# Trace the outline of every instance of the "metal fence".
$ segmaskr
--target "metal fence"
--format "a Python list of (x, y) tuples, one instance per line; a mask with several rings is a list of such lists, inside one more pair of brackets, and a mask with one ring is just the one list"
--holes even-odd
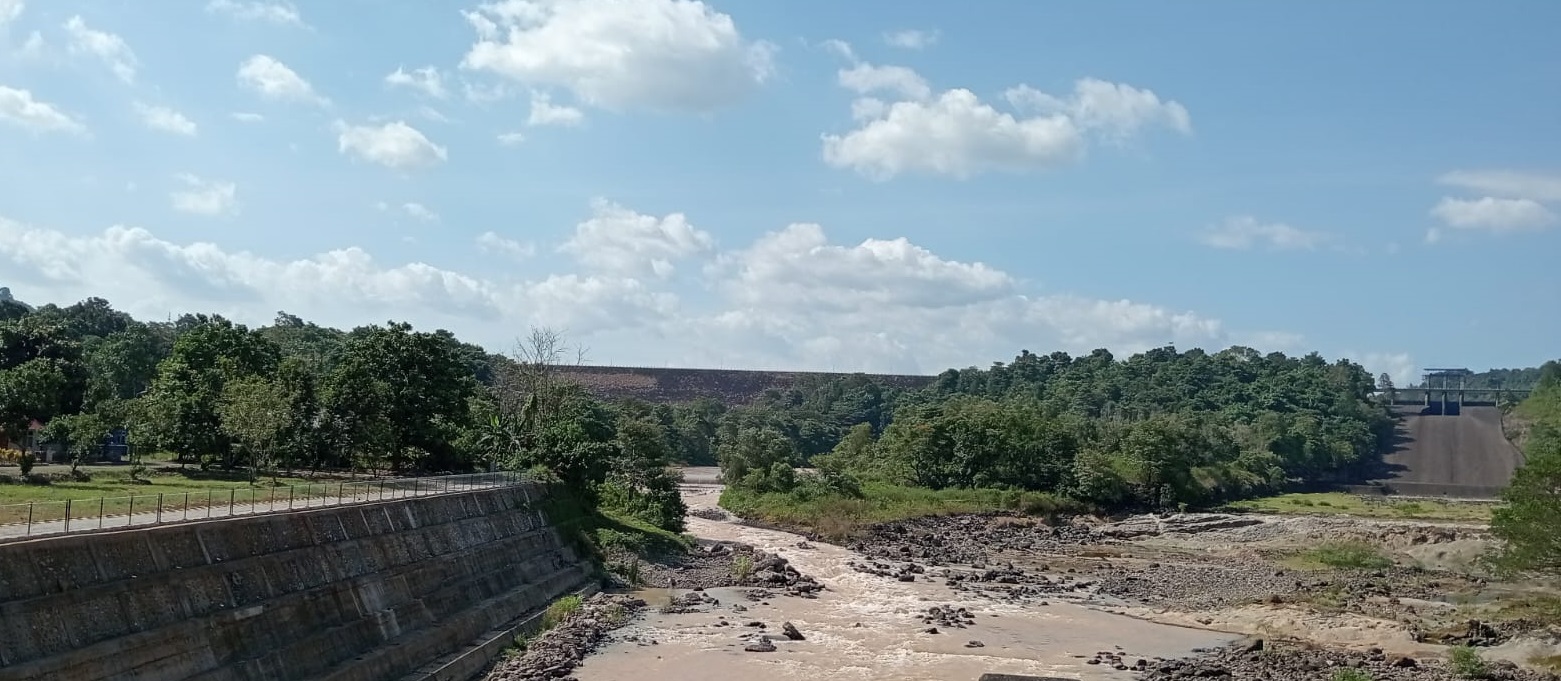
[(496, 472), (429, 477), (327, 482), (306, 484), (108, 497), (0, 505), (0, 542), (41, 536), (174, 523), (384, 501), (412, 497), (459, 493), (481, 489), (517, 486), (531, 480), (522, 472)]

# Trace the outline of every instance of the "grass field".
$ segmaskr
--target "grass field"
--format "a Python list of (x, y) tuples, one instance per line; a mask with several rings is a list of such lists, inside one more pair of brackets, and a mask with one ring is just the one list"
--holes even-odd
[(1292, 515), (1346, 515), (1359, 517), (1488, 522), (1496, 504), (1489, 502), (1465, 501), (1449, 501), (1387, 497), (1367, 497), (1342, 493), (1294, 493), (1234, 502), (1227, 505), (1231, 510)]
[(132, 480), (127, 467), (84, 468), (92, 477), (88, 482), (62, 481), (45, 484), (0, 483), (0, 524), (64, 519), (69, 501), (71, 517), (85, 519), (153, 511), (160, 502), (167, 513), (182, 514), (216, 505), (268, 503), (274, 494), (284, 504), (290, 494), (296, 499), (335, 494), (338, 488), (335, 483), (280, 477), (274, 487), (269, 476), (254, 484), (225, 476), (215, 476), (195, 470), (162, 469), (148, 471), (143, 476), (144, 482)]

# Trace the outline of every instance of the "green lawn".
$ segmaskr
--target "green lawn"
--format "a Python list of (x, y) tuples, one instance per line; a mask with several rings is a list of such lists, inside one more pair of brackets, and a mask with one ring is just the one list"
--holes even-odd
[(1370, 497), (1340, 493), (1293, 493), (1228, 503), (1228, 508), (1243, 511), (1295, 515), (1345, 515), (1361, 517), (1489, 522), (1495, 504), (1490, 502), (1450, 501), (1385, 497)]
[(46, 485), (13, 483), (0, 485), (0, 523), (55, 520), (65, 517), (69, 500), (71, 517), (84, 519), (155, 510), (160, 502), (165, 511), (177, 517), (214, 505), (268, 503), (274, 498), (285, 506), (291, 485), (294, 499), (335, 494), (338, 488), (335, 483), (283, 477), (278, 479), (279, 487), (273, 487), (269, 476), (253, 485), (246, 481), (204, 474), (197, 470), (183, 471), (172, 469), (147, 471), (144, 482), (132, 481), (127, 466), (111, 468), (82, 468), (92, 476), (87, 482), (56, 482)]

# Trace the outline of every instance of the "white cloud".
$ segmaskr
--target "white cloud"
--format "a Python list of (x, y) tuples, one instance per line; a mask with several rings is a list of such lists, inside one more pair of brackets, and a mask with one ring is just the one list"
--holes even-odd
[(1008, 90), (1004, 96), (1015, 109), (1032, 113), (1028, 118), (997, 110), (966, 89), (952, 89), (925, 101), (929, 89), (923, 79), (908, 69), (861, 64), (840, 72), (841, 84), (860, 93), (893, 91), (911, 100), (890, 103), (864, 98), (853, 103), (852, 116), (861, 126), (843, 135), (824, 134), (823, 158), (831, 166), (851, 169), (879, 181), (912, 171), (966, 178), (989, 170), (1018, 170), (1053, 167), (1081, 159), (1091, 134), (1119, 143), (1150, 124), (1162, 124), (1184, 133), (1191, 132), (1190, 116), (1180, 103), (1160, 100), (1153, 92), (1093, 79), (1079, 80), (1072, 95), (1061, 99), (1023, 85)]
[(980, 263), (963, 263), (945, 260), (905, 239), (883, 240), (869, 239), (852, 248), (830, 244), (819, 224), (796, 224), (761, 237), (751, 248), (727, 257), (716, 269), (734, 273), (727, 283), (735, 297), (744, 304), (782, 307), (790, 309), (829, 308), (855, 309), (877, 305), (906, 305), (931, 308), (955, 306), (992, 300), (1013, 292), (1016, 283), (1009, 275)]
[(710, 111), (737, 101), (769, 78), (773, 70), (773, 44), (744, 40), (731, 17), (695, 0), (508, 0), (482, 5), (465, 14), (478, 39), (462, 60), (462, 68), (490, 72), (531, 86), (567, 88), (579, 102), (612, 110)]
[(425, 222), (433, 222), (439, 220), (439, 215), (422, 204), (414, 202), (403, 203), (401, 207), (406, 214), (418, 220)]
[(516, 260), (522, 260), (530, 257), (535, 254), (536, 249), (534, 244), (514, 240), (503, 237), (492, 231), (488, 231), (478, 236), (476, 242), (483, 251), (503, 255)]
[(44, 40), (40, 31), (34, 30), (29, 35), (22, 45), (21, 49), (16, 52), (17, 56), (22, 59), (36, 59), (42, 57), (45, 47)]
[(380, 125), (349, 126), (339, 121), (335, 124), (338, 134), (338, 146), (341, 153), (352, 153), (365, 160), (398, 170), (406, 170), (434, 166), (447, 160), (447, 149), (429, 140), (424, 134), (400, 120)]
[(25, 6), (24, 0), (0, 0), (0, 28), (4, 28), (8, 24), (18, 18), (21, 14)]
[(1202, 243), (1215, 248), (1233, 250), (1249, 250), (1262, 245), (1271, 250), (1312, 250), (1331, 241), (1330, 235), (1321, 232), (1302, 230), (1283, 223), (1262, 223), (1250, 216), (1236, 216), (1204, 231), (1200, 236)]
[(1342, 354), (1362, 366), (1375, 377), (1386, 372), (1393, 381), (1395, 386), (1401, 387), (1420, 383), (1423, 373), (1409, 353), (1376, 352), (1346, 352)]
[(408, 72), (401, 67), (386, 76), (385, 81), (388, 85), (410, 87), (434, 98), (441, 99), (447, 98), (448, 94), (439, 71), (433, 65)]
[(80, 15), (73, 15), (63, 26), (69, 38), (69, 51), (73, 54), (89, 54), (98, 58), (108, 65), (118, 78), (125, 83), (133, 83), (138, 63), (134, 53), (119, 35), (89, 28)]
[(1538, 201), (1561, 201), (1561, 175), (1544, 174), (1506, 170), (1476, 170), (1472, 171), (1457, 171), (1446, 173), (1438, 179), (1439, 183), (1468, 189), (1500, 197), (1527, 199)]
[(878, 92), (889, 92), (898, 94), (904, 98), (919, 100), (925, 99), (931, 95), (931, 89), (926, 80), (913, 70), (903, 66), (877, 66), (867, 63), (860, 63), (848, 69), (842, 69), (837, 73), (840, 85), (863, 95)]
[(252, 21), (260, 21), (278, 24), (304, 26), (303, 22), (297, 10), (291, 3), (256, 1), (245, 2), (234, 0), (211, 0), (204, 9), (210, 13), (223, 13), (241, 20)]
[(502, 146), (516, 146), (524, 142), (525, 138), (524, 134), (520, 132), (508, 132), (497, 135), (497, 139)]
[(310, 83), (280, 61), (268, 55), (258, 54), (250, 57), (241, 63), (236, 75), (239, 83), (267, 99), (303, 102), (317, 104), (327, 104), (329, 100), (317, 94)]
[(34, 132), (61, 132), (84, 133), (87, 129), (73, 117), (61, 111), (52, 104), (34, 99), (32, 93), (28, 90), (12, 88), (0, 85), (0, 120), (16, 125)]
[(859, 61), (851, 45), (845, 41), (837, 39), (828, 39), (819, 44), (824, 49), (852, 62)]
[[(861, 127), (844, 135), (823, 135), (823, 159), (831, 166), (852, 169), (874, 179), (885, 180), (905, 172), (918, 171), (964, 178), (990, 170), (1014, 170), (1061, 165), (1076, 160), (1083, 153), (1084, 141), (1077, 127), (1067, 116), (1057, 115), (1020, 119), (985, 104), (971, 91), (955, 88), (929, 101), (900, 101), (887, 106), (878, 117), (867, 119)], [(861, 120), (862, 111), (852, 111)]]
[(1502, 199), (1489, 197), (1473, 200), (1444, 198), (1430, 211), (1431, 215), (1441, 220), (1449, 227), (1468, 230), (1484, 230), (1498, 233), (1540, 229), (1556, 224), (1557, 216), (1543, 205), (1530, 199)]
[(251, 112), (235, 112), (230, 115), (236, 121), (247, 123), (256, 123), (264, 121), (264, 116), (260, 114)]
[(167, 107), (157, 106), (136, 102), (134, 108), (144, 124), (153, 129), (185, 136), (196, 136), (199, 127), (192, 121), (179, 112)]
[(235, 213), (237, 209), (236, 196), (236, 183), (206, 180), (185, 172), (176, 177), (186, 188), (171, 192), (170, 197), (173, 208), (177, 211), (199, 215), (214, 216)]
[[(186, 310), (218, 312), (247, 323), (265, 323), (280, 308), (339, 328), (380, 322), (389, 317), (450, 329), (462, 337), (501, 350), (517, 329), (536, 324), (567, 329), (572, 338), (627, 363), (922, 372), (977, 365), (1017, 354), (1018, 350), (1085, 352), (1104, 346), (1119, 354), (1165, 345), (1221, 347), (1232, 337), (1218, 320), (1137, 301), (1094, 298), (1067, 292), (1034, 295), (1008, 274), (986, 265), (947, 259), (904, 239), (867, 239), (855, 245), (831, 244), (818, 225), (795, 225), (768, 234), (739, 250), (717, 253), (710, 239), (679, 214), (651, 217), (599, 200), (592, 217), (575, 230), (575, 248), (587, 270), (530, 279), (488, 278), (418, 263), (383, 264), (361, 248), (345, 248), (294, 260), (272, 259), (207, 243), (174, 244), (138, 227), (114, 226), (97, 235), (77, 236), (0, 219), (0, 265), (16, 295), (23, 299), (66, 303), (92, 295), (108, 295), (134, 315), (159, 318)], [(713, 295), (690, 306), (664, 286), (656, 261), (703, 260)], [(480, 249), (514, 258), (530, 256), (533, 246), (489, 232), (475, 238)], [(101, 271), (116, 271), (113, 291), (102, 290)]]
[(919, 50), (935, 45), (941, 36), (937, 30), (929, 31), (906, 29), (885, 33), (884, 38), (886, 44), (895, 47), (914, 50)]
[(593, 217), (577, 225), (574, 235), (558, 249), (573, 255), (585, 266), (609, 274), (634, 277), (649, 276), (665, 279), (674, 274), (676, 261), (713, 251), (715, 243), (711, 235), (694, 227), (682, 213), (674, 213), (661, 218), (641, 214), (608, 201), (599, 199), (593, 202)]
[(1022, 84), (1005, 92), (1005, 98), (1017, 109), (1046, 114), (1066, 115), (1082, 129), (1100, 132), (1113, 141), (1122, 142), (1146, 125), (1161, 124), (1183, 134), (1191, 134), (1191, 119), (1184, 106), (1174, 101), (1163, 101), (1152, 91), (1086, 77), (1078, 81), (1071, 96), (1062, 99)]
[(527, 124), (531, 126), (549, 125), (576, 126), (583, 120), (583, 113), (578, 109), (566, 106), (552, 104), (549, 94), (542, 92), (533, 92), (531, 96), (530, 111)]

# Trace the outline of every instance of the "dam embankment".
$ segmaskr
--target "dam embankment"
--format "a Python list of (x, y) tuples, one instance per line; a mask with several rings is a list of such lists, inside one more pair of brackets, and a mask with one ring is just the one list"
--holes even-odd
[(590, 568), (538, 503), (548, 495), (545, 487), (529, 483), (461, 493), (0, 544), (0, 679), (259, 681), (263, 679), (328, 679), (332, 681), (460, 680), (480, 672), (507, 642), (509, 631), (559, 596), (590, 584)]

